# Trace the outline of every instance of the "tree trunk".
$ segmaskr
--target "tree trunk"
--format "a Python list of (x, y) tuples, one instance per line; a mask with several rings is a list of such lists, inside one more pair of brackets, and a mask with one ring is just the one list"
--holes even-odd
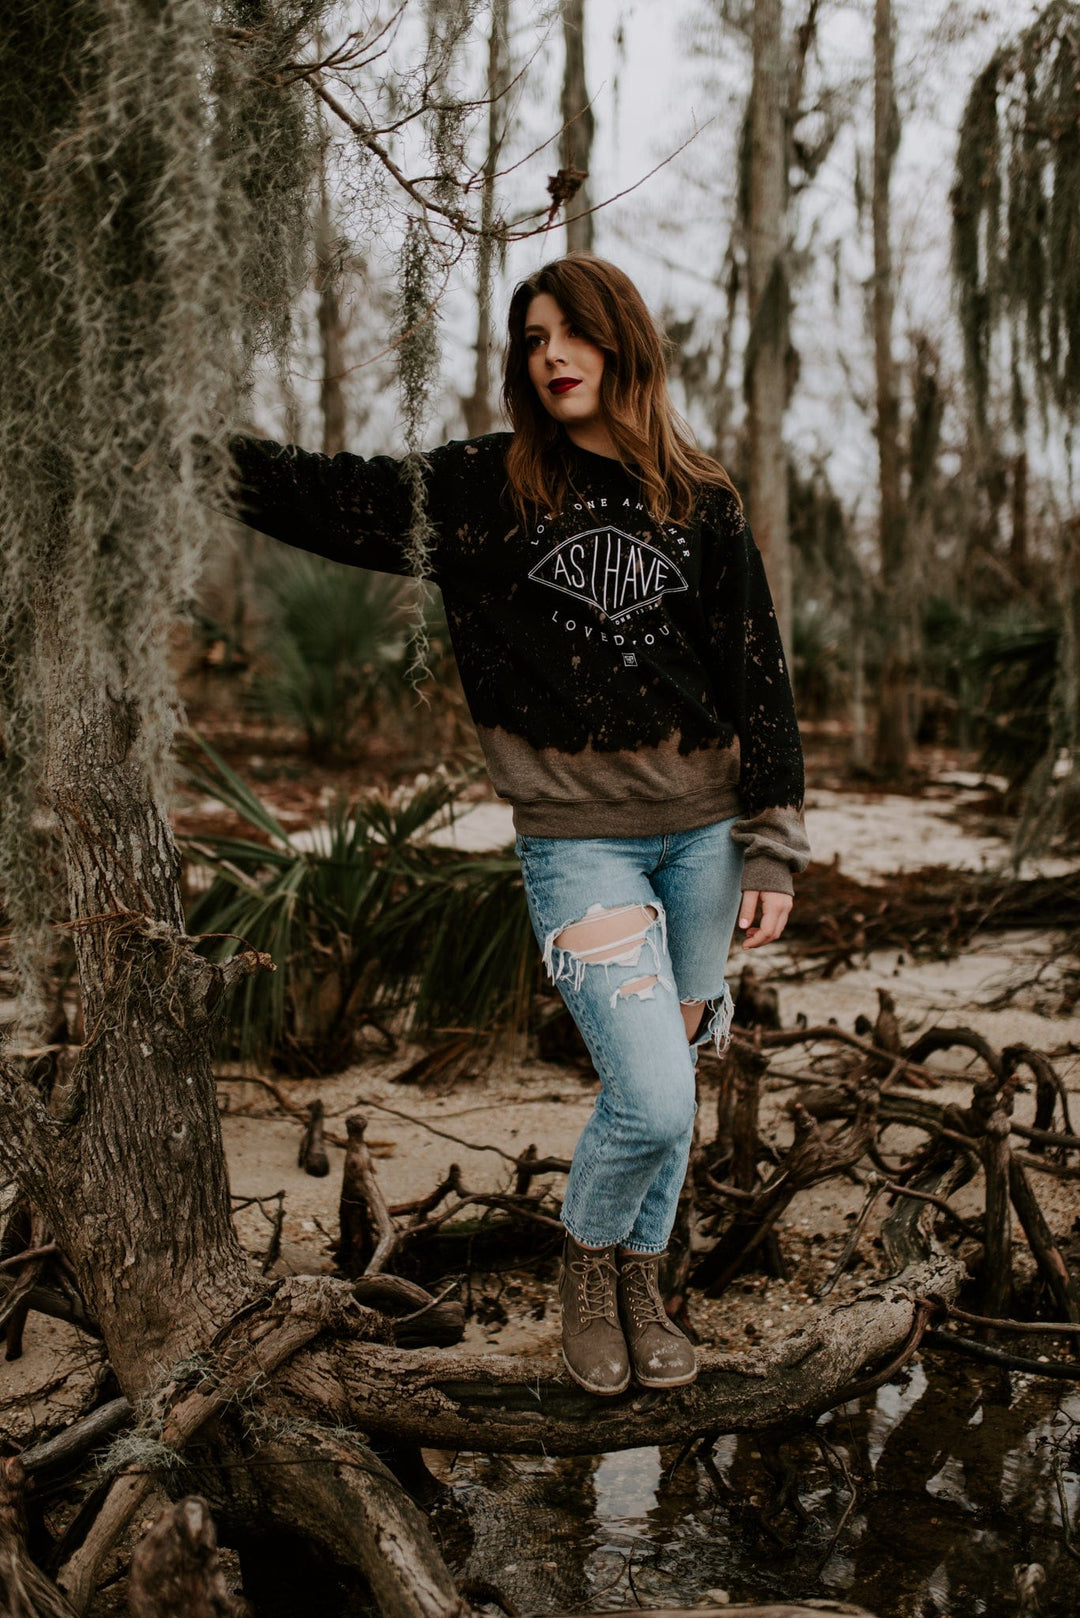
[(892, 0), (874, 0), (874, 113), (873, 214), (874, 271), (872, 305), (876, 379), (876, 434), (879, 458), (879, 486), (884, 645), (875, 757), (876, 768), (889, 777), (901, 776), (908, 770), (912, 737), (910, 714), (914, 668), (913, 606), (901, 481), (902, 467), (897, 370), (893, 354), (894, 291), (890, 236), (890, 191), (892, 170), (899, 143), (899, 120), (893, 80), (894, 46)]
[(561, 114), (564, 126), (560, 144), (560, 163), (563, 170), (582, 176), (581, 184), (567, 204), (567, 246), (569, 251), (593, 251), (593, 214), (586, 212), (592, 205), (588, 176), (590, 171), (595, 119), (589, 104), (585, 67), (585, 0), (563, 0), (561, 5), (565, 54), (561, 102)]
[(492, 0), (486, 87), (488, 102), (488, 129), (481, 198), (481, 233), (477, 250), (477, 329), (474, 388), (470, 396), (462, 400), (468, 436), (478, 436), (492, 431), (495, 419), (492, 397), (492, 337), (491, 296), (496, 247), (491, 231), (495, 221), (496, 179), (499, 158), (506, 135), (505, 98), (509, 76), (509, 0)]
[(857, 774), (865, 774), (869, 764), (866, 680), (866, 592), (860, 584), (850, 597), (853, 613), (851, 640), (851, 667), (852, 671), (851, 702), (852, 737), (849, 759), (852, 771)]
[(783, 639), (790, 660), (792, 621), (792, 586), (789, 532), (787, 463), (782, 433), (787, 402), (790, 293), (785, 235), (788, 185), (788, 132), (785, 110), (787, 99), (782, 0), (758, 0), (753, 9), (753, 76), (750, 105), (749, 232), (749, 335), (746, 358), (749, 441), (749, 518), (762, 553)]
[(1029, 547), (1028, 492), (1028, 459), (1026, 450), (1021, 449), (1014, 459), (1012, 469), (1011, 500), (1011, 526), (1009, 556), (1010, 568), (1017, 583), (1026, 588), (1029, 582), (1030, 568)]
[(104, 1336), (122, 1391), (137, 1397), (172, 1363), (203, 1346), (252, 1288), (250, 1269), (233, 1230), (210, 1054), (210, 1021), (226, 986), (250, 968), (250, 956), (223, 971), (198, 957), (185, 937), (178, 881), (180, 859), (162, 806), (153, 800), (135, 752), (140, 715), (136, 701), (93, 686), (63, 623), (53, 620), (48, 678), (52, 698), (44, 778), (62, 833), (86, 1035), (60, 1117), (23, 1119), (33, 1198), (47, 1218), (57, 1242), (74, 1267), (84, 1299)]
[(333, 263), (334, 246), (333, 215), (327, 192), (324, 151), (320, 168), (321, 201), (317, 222), (316, 257), (316, 287), (318, 295), (318, 324), (321, 360), (320, 405), (323, 426), (322, 453), (332, 456), (344, 451), (346, 439), (346, 414), (342, 380), (345, 372), (344, 339), (345, 329), (341, 315), (335, 267)]

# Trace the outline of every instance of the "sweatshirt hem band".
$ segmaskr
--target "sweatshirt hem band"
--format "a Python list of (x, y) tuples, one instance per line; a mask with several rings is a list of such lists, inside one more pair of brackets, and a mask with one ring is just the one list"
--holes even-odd
[(514, 829), (523, 836), (577, 838), (658, 835), (686, 831), (736, 816), (741, 812), (737, 795), (710, 789), (673, 799), (574, 800), (563, 802), (553, 800), (517, 801), (514, 805)]

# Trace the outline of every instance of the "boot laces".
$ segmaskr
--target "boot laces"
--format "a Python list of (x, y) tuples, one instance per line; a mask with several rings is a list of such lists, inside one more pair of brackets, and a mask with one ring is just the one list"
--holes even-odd
[(613, 1325), (618, 1325), (617, 1302), (613, 1283), (617, 1276), (617, 1271), (611, 1257), (606, 1254), (587, 1254), (571, 1265), (578, 1278), (578, 1301), (582, 1324), (592, 1320), (606, 1320)]
[(655, 1264), (648, 1261), (623, 1260), (622, 1275), (626, 1285), (627, 1301), (636, 1325), (640, 1327), (650, 1324), (671, 1325), (659, 1289)]

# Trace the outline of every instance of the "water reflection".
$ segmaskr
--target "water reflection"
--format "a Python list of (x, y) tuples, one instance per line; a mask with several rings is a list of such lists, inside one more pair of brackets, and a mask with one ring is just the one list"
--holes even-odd
[[(454, 1496), (471, 1529), (471, 1545), (457, 1556), (457, 1570), (498, 1587), (522, 1614), (690, 1605), (727, 1593), (732, 1602), (843, 1597), (887, 1618), (969, 1618), (1016, 1611), (1014, 1566), (1038, 1561), (1048, 1576), (1039, 1596), (1042, 1618), (1071, 1618), (1079, 1606), (1080, 1570), (1064, 1547), (1055, 1471), (1058, 1466), (1072, 1521), (1080, 1514), (1080, 1393), (1024, 1379), (969, 1371), (935, 1357), (924, 1360), (869, 1398), (832, 1413), (818, 1425), (766, 1435), (723, 1436), (710, 1452), (675, 1465), (679, 1452), (646, 1448), (584, 1460), (536, 1460), (459, 1457), (453, 1475)], [(835, 1530), (851, 1507), (839, 1539)]]
[(651, 1525), (645, 1520), (657, 1505), (657, 1492), (661, 1479), (662, 1465), (659, 1447), (649, 1447), (607, 1455), (601, 1458), (594, 1475), (595, 1513), (598, 1523), (620, 1522), (625, 1529), (635, 1527), (647, 1533)]

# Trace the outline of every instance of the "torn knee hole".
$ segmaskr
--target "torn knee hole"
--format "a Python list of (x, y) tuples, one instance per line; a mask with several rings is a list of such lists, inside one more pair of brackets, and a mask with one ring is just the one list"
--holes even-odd
[(592, 906), (584, 917), (561, 930), (553, 940), (553, 946), (577, 959), (589, 962), (613, 962), (629, 954), (633, 957), (625, 964), (632, 964), (639, 953), (646, 934), (660, 913), (655, 906), (642, 903), (606, 909), (600, 906)]
[(653, 989), (659, 980), (657, 973), (627, 982), (621, 986), (617, 992), (621, 996), (635, 995), (641, 998), (651, 998)]

